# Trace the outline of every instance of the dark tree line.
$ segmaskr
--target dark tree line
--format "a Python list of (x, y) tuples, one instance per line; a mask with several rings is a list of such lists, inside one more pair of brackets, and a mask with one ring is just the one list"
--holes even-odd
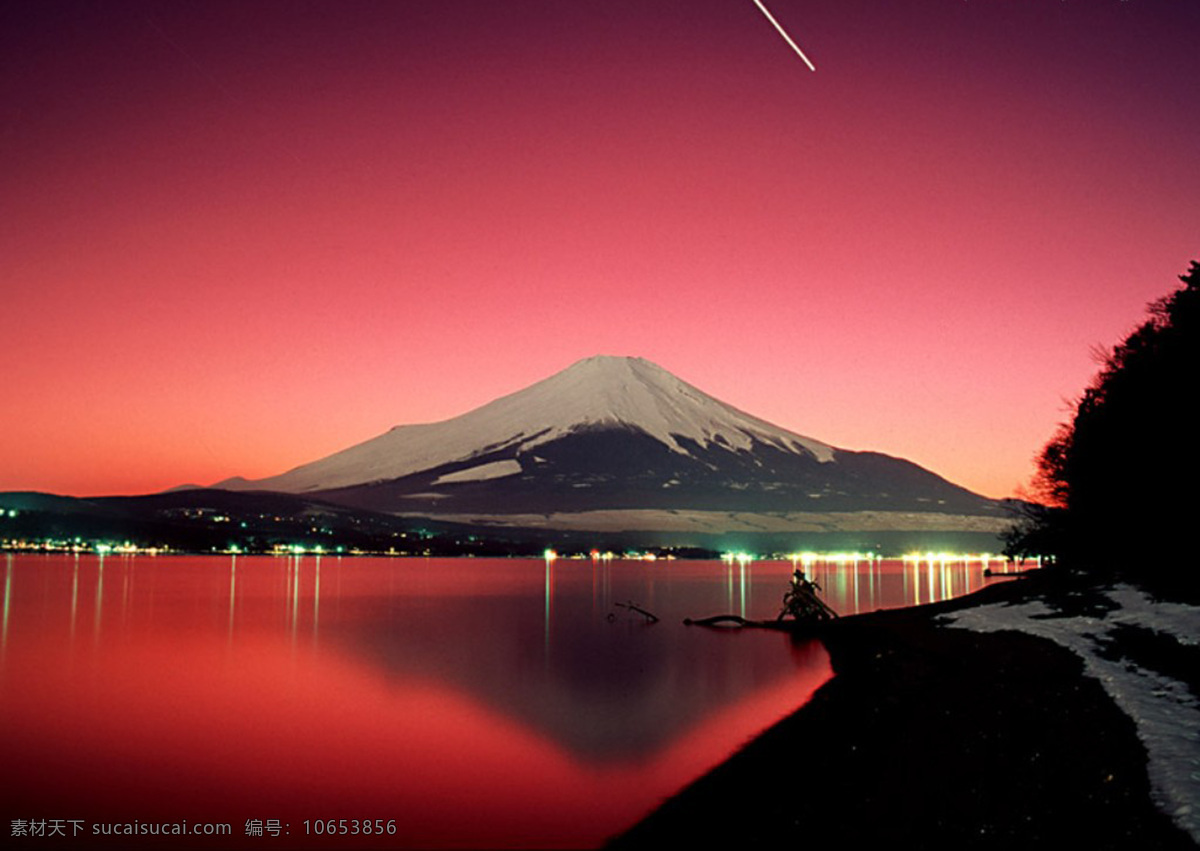
[(1062, 425), (1040, 455), (1036, 483), (1045, 505), (1034, 508), (1009, 537), (1009, 546), (1015, 554), (1052, 554), (1063, 564), (1087, 570), (1129, 572), (1151, 582), (1196, 590), (1200, 585), (1200, 565), (1193, 565), (1200, 473), (1196, 404), (1200, 393), (1200, 263), (1194, 262), (1180, 279), (1185, 286), (1148, 306), (1149, 318), (1103, 358), (1103, 366), (1076, 404), (1072, 420)]

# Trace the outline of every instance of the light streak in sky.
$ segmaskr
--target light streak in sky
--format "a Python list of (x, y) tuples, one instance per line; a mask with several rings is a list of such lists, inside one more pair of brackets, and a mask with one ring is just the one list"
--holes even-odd
[(760, 0), (754, 0), (755, 4), (763, 13), (780, 34), (809, 68), (812, 72), (816, 70), (814, 65), (778, 22), (766, 7)]

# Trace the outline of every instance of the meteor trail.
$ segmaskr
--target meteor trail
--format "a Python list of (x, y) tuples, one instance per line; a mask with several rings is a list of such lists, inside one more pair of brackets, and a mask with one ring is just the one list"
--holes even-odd
[(812, 72), (816, 70), (814, 65), (773, 16), (763, 3), (759, 0), (754, 0), (754, 2), (780, 34), (809, 68)]

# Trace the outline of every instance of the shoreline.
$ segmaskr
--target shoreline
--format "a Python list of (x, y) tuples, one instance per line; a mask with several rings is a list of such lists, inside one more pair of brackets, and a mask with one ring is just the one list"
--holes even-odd
[(992, 603), (1023, 601), (1054, 586), (1049, 575), (996, 583), (962, 598), (917, 607), (846, 616), (833, 625), (824, 639), (836, 675), (803, 706), (667, 801), (606, 846), (617, 850), (693, 842), (708, 846), (726, 842), (757, 847), (790, 847), (819, 842), (878, 842), (900, 839), (913, 848), (1000, 848), (1086, 845), (1095, 848), (1197, 849), (1191, 838), (1152, 803), (1146, 752), (1133, 722), (1086, 671), (1081, 657), (1048, 639), (1013, 631), (983, 633), (938, 626), (939, 616)]

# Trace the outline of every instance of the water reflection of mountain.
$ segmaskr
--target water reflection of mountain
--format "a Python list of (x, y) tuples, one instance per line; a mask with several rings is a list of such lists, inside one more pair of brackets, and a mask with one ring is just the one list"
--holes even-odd
[(792, 643), (786, 636), (770, 633), (725, 634), (681, 626), (682, 614), (662, 612), (663, 621), (650, 625), (622, 612), (610, 621), (606, 610), (578, 598), (554, 601), (548, 615), (543, 599), (488, 596), (382, 604), (339, 631), (338, 642), (398, 675), (427, 677), (446, 684), (555, 740), (574, 754), (592, 762), (616, 762), (656, 755), (706, 718), (804, 671), (826, 666), (825, 649), (815, 642)]

